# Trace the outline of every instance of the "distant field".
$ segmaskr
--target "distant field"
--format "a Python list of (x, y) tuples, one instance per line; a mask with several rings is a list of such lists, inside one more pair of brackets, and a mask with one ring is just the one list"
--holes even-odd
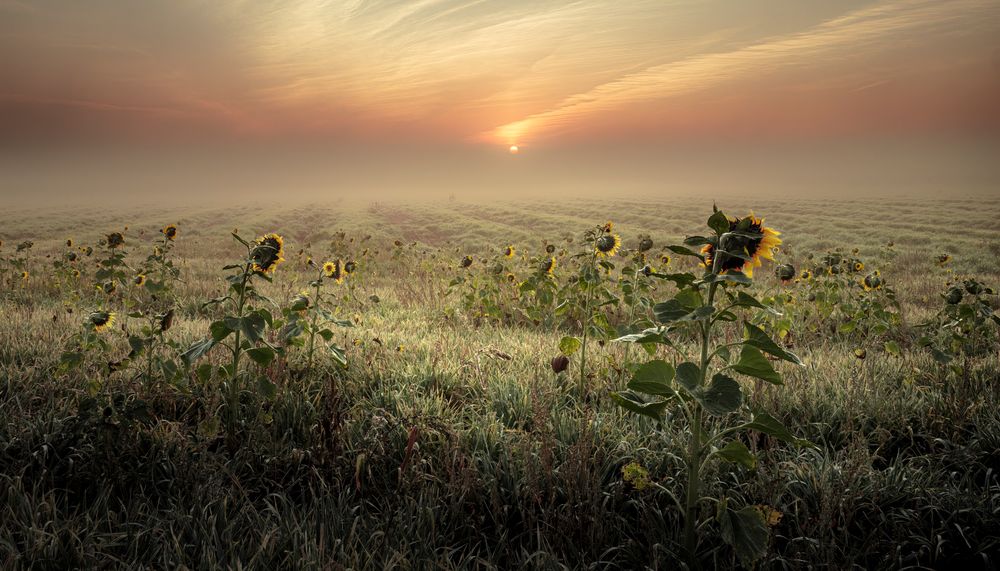
[[(636, 275), (620, 271), (644, 234), (654, 241), (647, 260), (662, 272), (693, 269), (693, 263), (662, 248), (704, 230), (712, 199), (688, 199), (406, 203), (264, 204), (203, 208), (198, 205), (9, 209), (0, 216), (0, 316), (0, 568), (188, 567), (311, 568), (672, 568), (684, 557), (676, 498), (683, 493), (685, 418), (669, 414), (661, 425), (628, 415), (608, 398), (649, 355), (600, 335), (593, 337), (585, 393), (576, 390), (576, 356), (565, 374), (549, 368), (563, 337), (581, 334), (573, 318), (545, 320), (530, 312), (522, 288), (550, 243), (558, 260), (553, 279), (563, 286), (576, 274), (584, 231), (610, 219), (624, 246), (606, 280), (613, 293)], [(766, 505), (783, 514), (770, 533), (760, 568), (995, 568), (1000, 562), (1000, 368), (995, 335), (954, 361), (962, 371), (936, 363), (915, 327), (936, 317), (951, 285), (972, 277), (993, 289), (1000, 285), (1000, 197), (903, 200), (718, 200), (718, 206), (733, 216), (752, 210), (783, 234), (777, 262), (793, 264), (797, 277), (833, 250), (862, 261), (865, 268), (845, 281), (851, 299), (869, 299), (858, 283), (876, 269), (896, 298), (886, 330), (817, 309), (812, 280), (779, 284), (771, 262), (756, 271), (753, 291), (781, 306), (788, 321), (765, 321), (806, 366), (782, 368), (785, 387), (746, 383), (751, 408), (764, 408), (818, 448), (796, 448), (764, 437), (752, 440), (760, 462), (755, 470), (715, 463), (705, 493), (747, 505)], [(332, 341), (344, 349), (349, 366), (340, 369), (326, 353), (309, 369), (299, 346), (261, 368), (249, 363), (234, 429), (221, 429), (227, 387), (218, 377), (202, 378), (192, 368), (170, 381), (149, 375), (138, 357), (114, 371), (131, 349), (123, 324), (137, 331), (145, 317), (125, 318), (128, 311), (177, 312), (159, 357), (172, 358), (207, 334), (222, 310), (201, 304), (226, 292), (224, 264), (241, 262), (242, 248), (229, 234), (235, 229), (248, 240), (272, 231), (284, 237), (285, 261), (260, 289), (276, 318), (316, 276), (305, 260), (354, 260), (359, 269), (333, 290), (332, 316), (354, 325), (334, 328)], [(130, 271), (146, 262), (167, 223), (179, 228), (169, 256), (180, 272), (169, 296), (121, 284), (112, 295), (101, 291), (95, 262), (108, 256), (99, 243), (109, 232), (123, 232)], [(99, 307), (117, 312), (116, 328), (102, 334), (109, 347), (90, 349), (72, 369), (59, 364), (88, 315)], [(738, 564), (711, 520), (700, 532), (700, 563), (707, 568)], [(619, 333), (653, 318), (647, 305), (632, 309), (621, 295), (602, 312)], [(462, 299), (467, 287), (495, 288), (495, 308)], [(673, 296), (674, 284), (652, 279), (647, 294), (653, 303)], [(81, 277), (71, 279), (52, 266), (71, 250)], [(622, 474), (634, 462), (654, 485), (638, 486)], [(200, 361), (224, 366), (227, 357), (219, 347)], [(503, 279), (489, 277), (496, 262), (504, 264)], [(984, 303), (996, 311), (997, 296), (983, 294)], [(467, 271), (460, 264), (466, 254), (476, 260)], [(500, 252), (509, 244), (517, 250), (508, 260)]]

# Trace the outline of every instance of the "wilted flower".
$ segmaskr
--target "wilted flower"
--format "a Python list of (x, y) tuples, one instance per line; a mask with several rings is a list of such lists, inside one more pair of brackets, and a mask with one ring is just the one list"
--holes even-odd
[(651, 249), (654, 245), (651, 237), (647, 236), (642, 236), (639, 241), (638, 248), (640, 252), (645, 252)]
[(462, 260), (460, 264), (462, 268), (467, 268), (471, 266), (473, 262), (473, 258), (472, 257), (467, 255)]
[(790, 264), (781, 264), (776, 267), (775, 271), (775, 275), (784, 283), (791, 281), (795, 276), (795, 268)]
[(123, 234), (119, 232), (113, 232), (108, 234), (106, 238), (108, 247), (113, 249), (118, 247), (124, 244), (125, 240)]
[(550, 364), (553, 371), (558, 374), (564, 371), (568, 368), (569, 364), (569, 358), (564, 355), (559, 355), (551, 360)]
[(553, 244), (546, 244), (545, 249), (546, 253), (551, 254), (555, 252), (556, 248)]
[(960, 303), (963, 298), (963, 293), (961, 288), (955, 287), (951, 287), (944, 296), (947, 303), (951, 305), (956, 305)]

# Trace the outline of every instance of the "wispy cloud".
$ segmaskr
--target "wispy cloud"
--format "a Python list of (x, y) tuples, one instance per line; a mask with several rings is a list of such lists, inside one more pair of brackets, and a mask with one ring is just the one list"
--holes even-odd
[(828, 58), (861, 58), (872, 53), (873, 49), (912, 42), (919, 35), (935, 29), (953, 29), (960, 23), (971, 28), (987, 26), (1000, 30), (1000, 5), (992, 0), (961, 0), (949, 2), (930, 0), (889, 2), (866, 8), (830, 20), (803, 32), (770, 39), (734, 50), (693, 56), (681, 61), (653, 66), (627, 74), (566, 98), (551, 108), (485, 132), (480, 137), (487, 140), (511, 142), (550, 137), (573, 128), (590, 116), (618, 109), (632, 103), (660, 99), (713, 87), (735, 79), (763, 75), (782, 69), (820, 65)]

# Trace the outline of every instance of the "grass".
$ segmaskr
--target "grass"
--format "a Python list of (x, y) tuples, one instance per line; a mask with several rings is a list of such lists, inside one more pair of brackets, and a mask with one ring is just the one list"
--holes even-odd
[[(31, 281), (2, 278), (0, 356), (0, 568), (135, 568), (674, 568), (683, 557), (681, 516), (674, 498), (683, 498), (685, 422), (669, 412), (662, 425), (628, 416), (607, 397), (625, 383), (622, 345), (592, 346), (591, 392), (580, 396), (573, 372), (555, 376), (548, 365), (571, 326), (544, 327), (476, 321), (447, 290), (462, 255), (486, 256), (513, 242), (521, 253), (539, 254), (547, 240), (557, 244), (610, 217), (629, 247), (646, 231), (659, 246), (700, 230), (711, 204), (704, 201), (580, 200), (569, 203), (439, 203), (331, 204), (201, 210), (179, 207), (14, 211), (4, 215), (2, 258), (21, 240), (33, 240)], [(970, 361), (966, 376), (947, 382), (940, 367), (917, 344), (914, 326), (935, 314), (949, 273), (932, 259), (949, 252), (954, 273), (1000, 285), (1000, 199), (723, 201), (720, 205), (733, 214), (751, 208), (784, 233), (783, 259), (802, 267), (809, 253), (858, 248), (869, 266), (879, 268), (899, 297), (902, 324), (886, 336), (865, 338), (809, 329), (805, 315), (791, 306), (793, 342), (806, 367), (782, 369), (787, 387), (755, 387), (750, 404), (763, 407), (819, 447), (800, 450), (758, 435), (746, 442), (761, 458), (755, 472), (729, 465), (714, 466), (706, 483), (709, 494), (740, 504), (766, 504), (782, 513), (760, 568), (994, 568), (1000, 560), (1000, 364), (995, 347)], [(336, 342), (348, 349), (349, 368), (340, 371), (328, 360), (305, 372), (300, 351), (257, 372), (276, 385), (274, 398), (246, 395), (236, 446), (210, 429), (222, 403), (216, 385), (191, 378), (181, 386), (146, 386), (127, 371), (110, 374), (97, 358), (70, 374), (58, 369), (59, 355), (96, 299), (86, 273), (78, 302), (44, 278), (67, 238), (86, 245), (127, 224), (131, 258), (144, 258), (161, 225), (175, 221), (181, 230), (172, 256), (181, 266), (176, 325), (168, 335), (184, 346), (207, 333), (210, 317), (199, 305), (225, 290), (220, 268), (240, 252), (228, 233), (237, 226), (245, 237), (275, 230), (286, 237), (288, 257), (264, 292), (282, 305), (310, 280), (298, 250), (324, 260), (334, 241), (353, 252), (371, 250), (338, 310), (357, 327), (337, 330)], [(739, 564), (712, 523), (701, 530), (701, 565), (728, 568)], [(646, 469), (655, 485), (640, 490), (623, 479), (622, 467), (634, 461)], [(758, 289), (779, 292), (769, 266), (763, 268)], [(900, 357), (881, 350), (884, 337), (901, 341)], [(119, 332), (110, 355), (119, 359), (129, 348)], [(655, 297), (668, 298), (672, 285), (660, 285)], [(869, 350), (864, 361), (853, 356), (859, 345)]]

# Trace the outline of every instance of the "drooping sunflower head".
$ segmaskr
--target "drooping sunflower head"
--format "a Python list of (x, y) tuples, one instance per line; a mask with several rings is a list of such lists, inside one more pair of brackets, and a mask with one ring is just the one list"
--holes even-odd
[(66, 242), (66, 247), (72, 248), (73, 246), (73, 240), (71, 239), (67, 239)]
[(273, 273), (277, 266), (284, 261), (283, 238), (279, 235), (273, 233), (269, 233), (257, 239), (251, 251), (251, 259), (253, 262), (252, 270), (256, 272), (261, 273)]
[(795, 275), (795, 268), (790, 264), (781, 264), (776, 267), (775, 272), (776, 276), (784, 283), (787, 283), (793, 279)]
[[(761, 266), (764, 259), (773, 260), (773, 252), (782, 242), (777, 231), (764, 225), (764, 218), (756, 217), (752, 212), (743, 218), (729, 218), (729, 232), (739, 232), (740, 235), (728, 234), (726, 242), (723, 246), (723, 250), (741, 254), (748, 259), (729, 255), (724, 252), (720, 254), (718, 269), (720, 273), (735, 270), (742, 271), (747, 277), (752, 277), (754, 268)], [(705, 259), (705, 266), (710, 269), (716, 267), (715, 262), (716, 247), (712, 244), (706, 244), (702, 249)]]
[(866, 291), (869, 291), (881, 289), (883, 285), (883, 281), (878, 270), (865, 276), (861, 282), (861, 284)]
[(164, 237), (173, 242), (177, 234), (177, 228), (175, 224), (171, 224), (164, 227), (161, 231)]
[(344, 263), (343, 270), (346, 276), (352, 274), (356, 271), (357, 267), (356, 261), (349, 260)]
[(504, 251), (503, 255), (507, 258), (513, 258), (516, 252), (516, 251), (513, 245), (508, 245), (504, 250)]
[(91, 313), (88, 318), (88, 322), (95, 332), (102, 332), (112, 327), (115, 320), (115, 313), (104, 311), (96, 311)]
[(801, 272), (800, 277), (803, 280), (808, 281), (812, 279), (813, 278), (813, 274), (811, 270), (807, 269), (806, 269)]
[(333, 279), (337, 284), (343, 283), (345, 276), (342, 260), (338, 260), (324, 263), (324, 270), (326, 277)]
[(106, 235), (107, 246), (112, 249), (118, 248), (124, 244), (125, 240), (124, 235), (120, 232), (113, 232)]
[(540, 271), (549, 275), (553, 275), (555, 267), (557, 262), (555, 257), (549, 257), (541, 261), (540, 267)]
[(135, 276), (134, 280), (133, 280), (135, 285), (139, 287), (143, 286), (146, 282), (146, 276), (143, 274), (139, 274)]
[(614, 225), (612, 221), (607, 221), (601, 228), (602, 232), (610, 234), (613, 230)]
[(461, 267), (464, 268), (468, 268), (472, 265), (473, 261), (473, 260), (472, 256), (466, 255), (461, 261)]
[(109, 281), (100, 286), (105, 294), (110, 295), (114, 294), (117, 290), (117, 286), (115, 281)]
[(77, 260), (78, 256), (76, 252), (70, 251), (66, 252), (64, 256), (67, 261), (74, 262)]
[(863, 271), (865, 267), (863, 263), (860, 261), (856, 260), (852, 262), (851, 267), (852, 271), (856, 273), (859, 272)]
[(647, 235), (640, 238), (638, 248), (640, 252), (645, 252), (651, 250), (654, 244), (650, 236)]
[(611, 257), (616, 255), (621, 245), (620, 235), (607, 233), (606, 234), (599, 236), (595, 242), (595, 251), (598, 256), (603, 257)]

